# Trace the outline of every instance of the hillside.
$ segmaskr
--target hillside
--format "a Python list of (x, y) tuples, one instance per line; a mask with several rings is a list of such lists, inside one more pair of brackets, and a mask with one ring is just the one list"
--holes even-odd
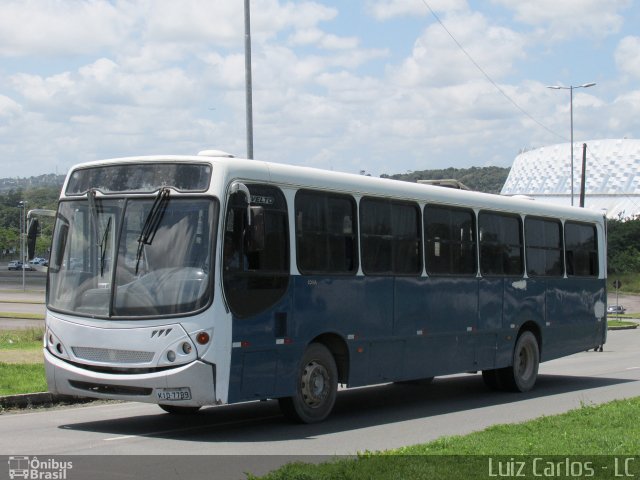
[(25, 190), (33, 188), (46, 187), (54, 187), (61, 188), (65, 178), (65, 175), (58, 175), (51, 173), (53, 174), (45, 174), (37, 176), (33, 176), (26, 178), (0, 178), (0, 193), (5, 193), (10, 191)]
[(473, 190), (489, 193), (500, 193), (509, 173), (510, 168), (495, 167), (473, 167), (464, 169), (453, 168), (417, 171), (401, 174), (388, 175), (386, 174), (381, 175), (382, 178), (388, 178), (415, 183), (419, 180), (429, 180), (452, 179), (458, 180)]

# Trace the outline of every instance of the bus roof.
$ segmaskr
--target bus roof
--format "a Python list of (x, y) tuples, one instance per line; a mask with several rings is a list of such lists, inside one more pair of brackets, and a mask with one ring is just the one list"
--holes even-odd
[(245, 181), (270, 182), (284, 187), (317, 189), (352, 194), (356, 196), (372, 195), (421, 202), (432, 202), (477, 209), (487, 209), (541, 216), (550, 216), (590, 222), (603, 222), (604, 212), (569, 206), (561, 206), (521, 197), (515, 197), (449, 188), (439, 186), (366, 176), (320, 169), (218, 155), (208, 155), (203, 153), (202, 155), (161, 155), (126, 157), (93, 161), (74, 165), (70, 170), (62, 190), (64, 196), (71, 173), (76, 170), (106, 165), (146, 163), (202, 163), (209, 164), (228, 181), (235, 179)]

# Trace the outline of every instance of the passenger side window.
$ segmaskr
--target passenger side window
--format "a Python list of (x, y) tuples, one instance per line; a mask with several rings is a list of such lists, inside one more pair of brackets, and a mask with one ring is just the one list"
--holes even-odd
[(426, 265), (427, 273), (431, 275), (475, 275), (477, 270), (476, 263), (476, 249), (475, 216), (472, 210), (444, 206), (426, 205), (424, 215), (426, 251)]
[(533, 218), (528, 217), (525, 221), (525, 230), (526, 252), (527, 274), (530, 276), (562, 276), (564, 271), (563, 267), (562, 244), (562, 232), (561, 223), (556, 220), (552, 220)]
[(241, 318), (257, 314), (275, 304), (287, 290), (289, 278), (289, 254), (287, 210), (286, 200), (280, 190), (272, 186), (248, 184), (251, 197), (251, 206), (262, 207), (262, 215), (259, 220), (264, 231), (263, 242), (258, 242), (253, 238), (247, 217), (246, 197), (241, 193), (231, 194), (225, 220), (225, 228), (222, 248), (223, 284), (227, 300), (233, 313)]
[(599, 273), (599, 266), (597, 236), (596, 226), (571, 222), (565, 222), (565, 243), (567, 274), (569, 276), (578, 276), (597, 277)]
[(481, 275), (521, 276), (523, 272), (523, 249), (521, 220), (519, 216), (492, 212), (480, 212), (478, 219), (479, 225), (480, 257)]
[(360, 203), (360, 214), (362, 261), (362, 267), (365, 274), (402, 275), (419, 275), (422, 270), (422, 249), (421, 242), (420, 209), (417, 204), (364, 197)]
[(298, 269), (305, 274), (323, 273), (340, 274), (355, 274), (358, 269), (356, 220), (356, 204), (352, 196), (321, 192), (302, 190), (297, 193), (295, 201), (296, 235), (296, 242)]

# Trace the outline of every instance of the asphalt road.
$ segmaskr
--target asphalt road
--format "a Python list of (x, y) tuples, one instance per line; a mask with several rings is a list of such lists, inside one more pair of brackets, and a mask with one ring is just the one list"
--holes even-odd
[[(206, 455), (210, 465), (215, 464), (218, 474), (207, 478), (245, 478), (243, 472), (264, 473), (281, 464), (300, 459), (320, 461), (320, 456), (351, 455), (367, 450), (379, 450), (426, 442), (447, 435), (464, 434), (498, 423), (518, 422), (544, 415), (556, 414), (587, 404), (596, 404), (619, 398), (640, 396), (640, 330), (609, 331), (609, 340), (603, 353), (585, 352), (543, 364), (536, 389), (525, 394), (494, 392), (485, 389), (480, 375), (461, 375), (438, 378), (429, 386), (384, 385), (339, 392), (335, 411), (324, 423), (316, 425), (294, 425), (285, 420), (274, 401), (206, 408), (193, 417), (178, 417), (163, 413), (157, 406), (132, 403), (101, 403), (28, 412), (6, 413), (0, 416), (0, 455), (97, 455), (158, 455), (152, 462), (144, 461), (146, 474), (165, 472), (160, 478), (175, 478), (166, 472), (181, 472), (180, 458), (166, 455)], [(119, 457), (110, 465), (126, 462), (126, 457)]]
[[(0, 264), (0, 288), (6, 289), (7, 288), (22, 288), (22, 271), (8, 270), (5, 263)], [(27, 289), (31, 289), (44, 290), (46, 283), (46, 272), (45, 267), (38, 266), (36, 271), (25, 271), (25, 285)]]

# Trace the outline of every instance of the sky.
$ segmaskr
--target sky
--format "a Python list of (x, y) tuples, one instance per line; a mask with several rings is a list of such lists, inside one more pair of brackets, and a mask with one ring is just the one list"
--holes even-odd
[[(608, 138), (640, 138), (640, 3), (629, 0), (406, 0), (318, 1), (251, 0), (254, 159), (374, 175), (453, 167), (510, 166), (519, 151), (570, 141), (570, 91), (548, 89), (549, 85), (574, 86), (595, 82), (594, 87), (573, 89), (574, 142)], [(244, 1), (238, 0), (1, 0), (0, 11), (0, 177), (17, 177), (66, 172), (74, 164), (97, 159), (150, 154), (194, 154), (203, 149), (220, 149), (244, 158), (247, 154), (245, 110)]]

